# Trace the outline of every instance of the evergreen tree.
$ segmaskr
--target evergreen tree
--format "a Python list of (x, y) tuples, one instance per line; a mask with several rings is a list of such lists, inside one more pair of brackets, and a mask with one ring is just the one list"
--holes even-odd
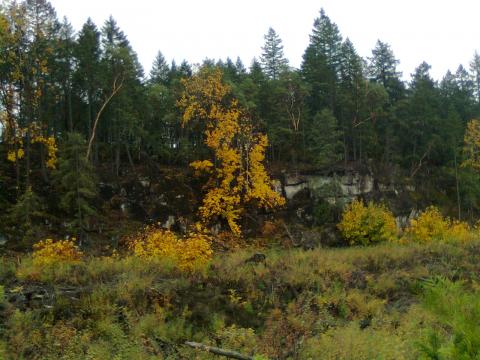
[(186, 59), (181, 62), (179, 69), (178, 67), (178, 72), (181, 78), (191, 77), (193, 73), (192, 67), (191, 66)]
[(473, 81), (470, 75), (462, 65), (460, 65), (457, 70), (455, 74), (455, 79), (458, 89), (458, 93), (455, 98), (456, 106), (457, 111), (465, 123), (473, 117), (473, 109), (475, 101), (475, 86)]
[(249, 69), (249, 77), (253, 80), (255, 84), (259, 85), (263, 82), (264, 82), (266, 78), (265, 73), (264, 73), (260, 62), (255, 58), (253, 58)]
[(308, 102), (310, 113), (314, 114), (327, 106), (330, 110), (335, 111), (336, 103), (336, 90), (340, 67), (340, 52), (342, 41), (342, 37), (337, 25), (331, 21), (321, 8), (320, 17), (315, 19), (312, 33), (310, 36), (310, 42), (303, 56), (302, 69), (303, 76), (310, 89), (310, 94)]
[(372, 57), (368, 58), (369, 62), (368, 70), (371, 80), (375, 82), (380, 83), (385, 87), (390, 97), (392, 102), (396, 101), (402, 97), (403, 93), (403, 85), (400, 79), (402, 75), (397, 69), (399, 62), (395, 57), (390, 45), (379, 40), (378, 40), (375, 47), (372, 51)]
[(265, 42), (264, 46), (262, 48), (263, 52), (261, 58), (261, 63), (265, 74), (271, 79), (275, 80), (279, 78), (280, 74), (288, 68), (288, 60), (284, 57), (282, 41), (273, 28), (269, 28), (268, 33), (264, 36)]
[(72, 98), (74, 55), (74, 45), (75, 47), (74, 31), (71, 25), (66, 18), (64, 18), (59, 30), (55, 58), (57, 66), (56, 77), (60, 83), (62, 88), (62, 94), (64, 105), (63, 126), (59, 126), (60, 129), (65, 129), (68, 131), (73, 131), (74, 124), (73, 115), (73, 109)]
[(44, 202), (29, 186), (25, 191), (18, 199), (16, 204), (10, 209), (9, 216), (9, 220), (13, 227), (13, 232), (23, 243), (19, 245), (30, 245), (37, 241), (40, 233), (42, 220), (46, 218)]
[(308, 150), (311, 157), (315, 165), (322, 168), (326, 168), (336, 163), (342, 159), (342, 150), (341, 131), (339, 130), (338, 123), (332, 112), (327, 109), (325, 109), (315, 115), (312, 123), (307, 132)]
[(338, 115), (339, 125), (343, 132), (344, 136), (344, 144), (343, 148), (345, 157), (352, 156), (353, 160), (357, 160), (357, 157), (362, 153), (363, 145), (361, 137), (366, 124), (363, 120), (368, 117), (365, 113), (364, 108), (366, 92), (365, 80), (363, 74), (363, 64), (361, 59), (351, 41), (347, 38), (341, 45), (340, 52), (339, 82), (337, 100), (339, 107)]
[(60, 196), (60, 208), (65, 211), (69, 218), (69, 229), (76, 235), (82, 238), (85, 230), (89, 229), (89, 219), (96, 214), (96, 210), (94, 209), (93, 202), (97, 195), (96, 178), (92, 164), (85, 158), (86, 148), (86, 142), (80, 133), (69, 133), (63, 145), (58, 163), (58, 169), (55, 175)]
[(131, 168), (133, 168), (133, 157), (131, 149), (135, 149), (141, 141), (144, 117), (142, 110), (145, 100), (142, 83), (143, 75), (143, 69), (138, 61), (137, 55), (131, 47), (129, 41), (111, 16), (105, 23), (102, 29), (103, 56), (101, 63), (103, 70), (103, 98), (105, 99), (112, 94), (115, 87), (121, 86), (121, 90), (113, 98), (105, 112), (105, 119), (101, 123), (99, 138), (109, 145), (114, 153), (113, 166), (114, 174), (119, 176), (123, 157), (122, 154), (126, 155)]
[(240, 57), (237, 57), (235, 64), (235, 65), (237, 72), (240, 76), (245, 75), (247, 71), (244, 64), (243, 63)]
[(416, 69), (410, 85), (411, 93), (408, 106), (408, 116), (405, 120), (404, 129), (407, 132), (402, 135), (402, 143), (404, 150), (403, 159), (410, 162), (411, 176), (417, 174), (424, 166), (427, 160), (440, 160), (446, 149), (442, 148), (442, 141), (439, 136), (441, 123), (440, 116), (439, 92), (434, 81), (429, 73), (431, 66), (424, 61)]
[(97, 111), (97, 105), (99, 101), (99, 89), (101, 86), (101, 79), (100, 58), (102, 54), (100, 46), (100, 33), (92, 20), (88, 18), (78, 35), (74, 50), (74, 54), (76, 59), (76, 68), (74, 76), (74, 81), (77, 94), (84, 104), (83, 111), (81, 112), (82, 116), (79, 120), (83, 122), (82, 127), (77, 129), (77, 131), (84, 131), (90, 139), (94, 119)]
[(322, 8), (320, 11), (320, 17), (316, 18), (314, 22), (314, 26), (310, 38), (310, 43), (309, 47), (315, 51), (315, 55), (318, 56), (324, 57), (328, 67), (332, 69), (335, 74), (338, 74), (340, 66), (340, 53), (342, 42), (342, 37), (338, 27), (334, 22), (333, 23)]
[(170, 69), (162, 53), (159, 51), (156, 56), (151, 69), (149, 79), (151, 83), (167, 84), (169, 79), (169, 75)]
[(470, 71), (472, 75), (474, 84), (475, 94), (476, 96), (477, 102), (480, 102), (480, 56), (477, 51), (475, 51), (474, 56), (470, 64)]

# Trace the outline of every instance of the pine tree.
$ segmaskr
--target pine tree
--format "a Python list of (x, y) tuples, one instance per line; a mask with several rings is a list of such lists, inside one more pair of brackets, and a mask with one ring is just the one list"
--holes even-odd
[(74, 50), (74, 54), (76, 61), (76, 67), (74, 77), (74, 83), (78, 97), (83, 100), (82, 112), (79, 121), (81, 121), (81, 127), (77, 127), (75, 131), (83, 131), (89, 138), (91, 135), (93, 122), (97, 112), (98, 104), (100, 100), (99, 93), (99, 89), (101, 86), (101, 76), (100, 59), (102, 54), (100, 46), (100, 33), (92, 20), (88, 18), (78, 35)]
[(473, 77), (475, 92), (477, 102), (480, 102), (480, 56), (477, 51), (475, 51), (474, 56), (470, 64), (470, 71)]
[(456, 109), (459, 114), (464, 122), (469, 120), (475, 115), (473, 110), (475, 101), (475, 86), (471, 76), (461, 64), (457, 70), (455, 74), (455, 81), (457, 85), (458, 91), (456, 95), (453, 99), (454, 100)]
[(384, 86), (393, 102), (401, 98), (403, 94), (403, 85), (400, 79), (403, 74), (396, 69), (399, 62), (395, 57), (390, 45), (379, 40), (378, 40), (375, 47), (372, 51), (372, 57), (368, 57), (369, 63), (368, 70), (371, 80), (381, 84)]
[(310, 38), (310, 43), (309, 47), (313, 48), (316, 56), (324, 57), (327, 65), (329, 67), (337, 74), (340, 66), (340, 52), (342, 41), (342, 37), (338, 27), (334, 22), (333, 23), (322, 8), (320, 11), (320, 17), (316, 18), (314, 22), (314, 26)]
[[(114, 154), (113, 165), (114, 174), (119, 176), (123, 157), (125, 153), (131, 168), (134, 166), (133, 161), (134, 156), (131, 151), (136, 144), (140, 143), (144, 117), (142, 110), (145, 100), (143, 93), (143, 69), (138, 60), (137, 54), (133, 51), (128, 40), (111, 16), (105, 23), (102, 29), (102, 36), (103, 56), (101, 60), (103, 71), (103, 99), (108, 99), (111, 94), (116, 94), (108, 104), (100, 129), (99, 140), (107, 140)], [(120, 91), (114, 91), (121, 87)]]
[(341, 138), (342, 134), (339, 128), (337, 120), (329, 109), (325, 109), (315, 115), (312, 123), (307, 130), (308, 151), (315, 165), (322, 168), (325, 168), (335, 164), (342, 159), (342, 143)]
[(63, 118), (64, 122), (63, 126), (58, 126), (69, 131), (73, 131), (74, 124), (73, 115), (73, 106), (72, 102), (73, 82), (74, 52), (74, 31), (71, 25), (65, 16), (59, 30), (59, 38), (57, 42), (55, 58), (57, 66), (56, 69), (56, 77), (61, 84), (63, 94), (64, 110), (64, 114)]
[(363, 62), (356, 50), (351, 41), (347, 38), (341, 45), (340, 54), (339, 81), (337, 99), (340, 109), (338, 116), (339, 125), (344, 133), (344, 146), (345, 156), (351, 155), (355, 161), (360, 155), (364, 147), (362, 136), (366, 124), (363, 120), (369, 117), (365, 114), (364, 107), (366, 92), (365, 80), (363, 74)]
[(402, 158), (410, 162), (411, 172), (412, 178), (425, 164), (426, 159), (433, 160), (440, 160), (442, 156), (445, 156), (445, 151), (450, 151), (444, 147), (443, 140), (439, 137), (441, 126), (440, 114), (441, 110), (439, 99), (439, 91), (435, 83), (430, 74), (430, 70), (431, 66), (423, 61), (416, 69), (410, 84), (411, 94), (408, 105), (408, 114), (405, 120), (404, 127), (405, 132), (401, 134), (404, 151)]
[(311, 114), (315, 114), (326, 106), (334, 112), (336, 107), (336, 88), (340, 70), (340, 53), (342, 41), (342, 37), (337, 25), (331, 21), (321, 8), (320, 17), (315, 19), (312, 33), (310, 36), (310, 42), (303, 56), (302, 71), (305, 81), (310, 88), (310, 94), (308, 102)]
[(253, 58), (249, 69), (249, 76), (254, 82), (254, 83), (258, 85), (262, 83), (266, 78), (265, 73), (264, 73), (260, 62), (255, 58)]
[(178, 67), (178, 72), (181, 78), (184, 78), (191, 77), (193, 73), (191, 65), (189, 64), (187, 60), (183, 60), (181, 63), (179, 69)]
[(237, 57), (235, 64), (236, 69), (238, 74), (241, 76), (246, 74), (246, 69), (240, 57)]
[(168, 82), (170, 69), (162, 53), (159, 51), (156, 56), (151, 69), (149, 79), (150, 83), (157, 83), (166, 85)]
[(282, 41), (273, 28), (270, 27), (266, 35), (264, 36), (265, 42), (264, 46), (262, 48), (263, 52), (261, 56), (261, 63), (265, 74), (271, 79), (275, 80), (279, 78), (280, 74), (288, 68), (288, 60), (284, 57)]
[(89, 228), (89, 219), (96, 214), (93, 204), (93, 200), (97, 197), (96, 179), (93, 167), (85, 156), (86, 148), (86, 143), (81, 134), (75, 133), (69, 133), (66, 139), (61, 152), (58, 169), (55, 175), (60, 196), (60, 208), (65, 211), (70, 220), (69, 225), (70, 229), (73, 233), (81, 238), (85, 230)]
[(40, 232), (40, 222), (46, 218), (44, 203), (40, 197), (34, 192), (30, 186), (29, 186), (22, 195), (18, 198), (17, 202), (10, 210), (9, 215), (9, 219), (13, 226), (13, 231), (18, 237), (22, 241), (22, 245), (29, 245), (38, 240), (38, 236)]

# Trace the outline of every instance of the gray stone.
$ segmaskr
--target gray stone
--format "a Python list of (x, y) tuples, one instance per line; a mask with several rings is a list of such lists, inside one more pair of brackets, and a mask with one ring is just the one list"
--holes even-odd
[[(330, 176), (318, 175), (292, 176), (287, 175), (284, 187), (284, 190), (287, 200), (291, 200), (297, 194), (304, 189), (308, 189), (313, 192), (316, 192), (329, 185), (338, 186), (341, 192), (340, 196), (346, 199), (348, 202), (361, 195), (371, 193), (374, 189), (374, 179), (370, 174), (362, 175), (356, 172), (350, 172), (342, 176), (338, 176), (334, 175)], [(331, 197), (326, 197), (326, 200), (332, 203), (336, 201)], [(282, 192), (276, 189), (280, 193)]]
[(174, 224), (175, 226), (175, 216), (169, 215), (165, 223), (161, 226), (166, 229), (170, 229)]

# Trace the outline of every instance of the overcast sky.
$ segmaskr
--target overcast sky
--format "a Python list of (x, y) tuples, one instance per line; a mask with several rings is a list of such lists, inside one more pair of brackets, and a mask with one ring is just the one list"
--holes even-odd
[(351, 39), (360, 55), (365, 57), (370, 55), (377, 39), (387, 42), (391, 45), (406, 79), (423, 60), (433, 66), (431, 72), (435, 79), (441, 79), (448, 69), (455, 70), (461, 62), (467, 68), (475, 50), (480, 50), (479, 0), (325, 0), (321, 1), (303, 0), (292, 1), (276, 0), (169, 0), (51, 0), (60, 18), (66, 15), (74, 27), (78, 31), (89, 15), (100, 28), (109, 15), (113, 16), (127, 36), (147, 73), (158, 50), (170, 61), (174, 58), (178, 63), (184, 59), (197, 64), (207, 57), (216, 59), (230, 57), (235, 60), (238, 55), (247, 66), (252, 58), (260, 56), (263, 37), (269, 27), (273, 27), (283, 40), (285, 54), (293, 66), (298, 67), (309, 40), (314, 18), (318, 16), (320, 8), (324, 8), (328, 16), (338, 25), (343, 36)]

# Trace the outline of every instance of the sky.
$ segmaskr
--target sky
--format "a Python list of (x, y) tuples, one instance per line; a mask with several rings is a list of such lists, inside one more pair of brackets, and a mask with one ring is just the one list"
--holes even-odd
[(377, 39), (389, 43), (400, 62), (399, 69), (406, 81), (421, 62), (425, 61), (432, 66), (431, 73), (434, 78), (440, 80), (449, 69), (455, 71), (460, 63), (468, 67), (475, 51), (480, 51), (480, 28), (478, 20), (480, 0), (324, 0), (320, 1), (304, 0), (289, 1), (281, 0), (134, 0), (50, 0), (60, 18), (66, 16), (78, 32), (89, 16), (100, 27), (107, 18), (112, 15), (131, 43), (147, 73), (159, 49), (170, 62), (173, 58), (179, 64), (184, 58), (190, 63), (199, 63), (206, 58), (223, 59), (240, 57), (245, 65), (249, 65), (254, 57), (260, 56), (265, 34), (270, 26), (274, 28), (283, 41), (285, 55), (293, 67), (299, 67), (313, 26), (313, 22), (322, 6), (327, 14), (338, 26), (344, 38), (349, 37), (362, 57), (370, 56)]

